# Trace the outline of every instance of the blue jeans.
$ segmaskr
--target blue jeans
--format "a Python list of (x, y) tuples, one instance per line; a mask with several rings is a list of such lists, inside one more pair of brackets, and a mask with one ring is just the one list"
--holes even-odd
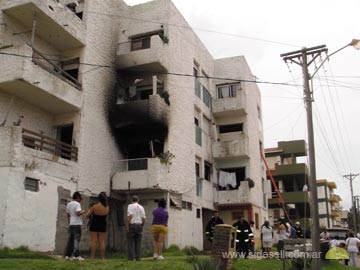
[(68, 229), (68, 239), (66, 249), (66, 256), (71, 257), (71, 256), (74, 251), (74, 256), (77, 257), (80, 255), (80, 249), (81, 229), (81, 225), (70, 225)]

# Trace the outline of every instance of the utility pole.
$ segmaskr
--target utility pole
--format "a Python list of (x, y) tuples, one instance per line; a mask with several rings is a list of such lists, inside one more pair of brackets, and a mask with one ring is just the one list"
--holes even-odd
[(357, 225), (356, 220), (357, 220), (356, 216), (355, 207), (356, 209), (355, 202), (353, 194), (353, 180), (360, 174), (353, 174), (351, 173), (347, 175), (343, 175), (343, 177), (348, 179), (349, 180), (350, 180), (351, 197), (352, 207), (353, 226), (355, 236), (356, 238), (357, 232)]
[[(310, 172), (309, 181), (311, 200), (311, 205), (310, 205), (312, 220), (312, 229), (311, 233), (312, 239), (312, 252), (320, 255), (320, 244), (319, 237), (320, 233), (319, 228), (319, 222), (318, 199), (316, 177), (315, 150), (312, 111), (313, 94), (310, 88), (310, 81), (312, 78), (308, 71), (308, 67), (314, 62), (317, 57), (321, 56), (322, 52), (327, 52), (326, 44), (314, 47), (308, 48), (283, 54), (280, 55), (285, 62), (289, 61), (297, 64), (302, 67), (304, 83), (304, 100), (306, 105), (308, 134), (309, 162)], [(317, 270), (321, 269), (321, 265), (320, 258), (312, 258), (312, 270)]]

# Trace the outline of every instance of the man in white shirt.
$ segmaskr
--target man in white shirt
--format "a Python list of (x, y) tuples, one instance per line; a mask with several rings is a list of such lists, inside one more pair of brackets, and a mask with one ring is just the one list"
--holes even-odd
[(73, 197), (72, 195), (73, 200), (67, 204), (67, 216), (69, 224), (69, 229), (68, 227), (69, 232), (66, 250), (66, 255), (65, 259), (68, 260), (72, 258), (72, 253), (74, 253), (74, 260), (84, 260), (80, 255), (80, 247), (81, 231), (81, 227), (83, 223), (81, 215), (85, 213), (85, 211), (81, 209), (80, 203), (82, 199), (80, 192), (74, 192)]
[(142, 232), (146, 217), (144, 208), (138, 203), (140, 199), (136, 196), (132, 196), (132, 203), (128, 205), (127, 214), (127, 221), (126, 226), (128, 246), (128, 260), (133, 261), (134, 257), (138, 262), (140, 260), (141, 250), (141, 246)]

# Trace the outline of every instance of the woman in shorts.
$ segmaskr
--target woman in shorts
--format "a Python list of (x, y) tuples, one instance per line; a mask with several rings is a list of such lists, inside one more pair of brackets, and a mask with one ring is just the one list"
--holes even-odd
[(168, 216), (169, 218), (168, 212), (166, 209), (166, 203), (165, 199), (160, 199), (158, 203), (158, 207), (153, 210), (153, 220), (151, 228), (151, 232), (153, 237), (154, 257), (156, 259), (157, 259), (161, 260), (165, 258), (162, 255), (164, 239), (168, 232)]

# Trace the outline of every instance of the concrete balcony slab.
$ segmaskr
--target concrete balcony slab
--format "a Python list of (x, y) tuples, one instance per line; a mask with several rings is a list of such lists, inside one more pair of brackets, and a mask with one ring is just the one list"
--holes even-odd
[(19, 57), (11, 55), (0, 55), (0, 70), (3, 70), (0, 74), (0, 91), (3, 91), (11, 95), (14, 95), (46, 111), (54, 114), (58, 114), (77, 111), (81, 109), (82, 103), (82, 92), (71, 84), (44, 69), (32, 61), (32, 51), (31, 47), (25, 45), (23, 46), (10, 48), (10, 50), (3, 51), (10, 54), (13, 53), (28, 56), (26, 57)]
[(1, 10), (10, 17), (22, 24), (27, 30), (31, 31), (35, 15), (36, 20), (36, 34), (42, 39), (61, 51), (85, 46), (86, 40), (86, 35), (85, 26), (82, 20), (76, 16), (76, 14), (66, 7), (53, 1), (45, 0), (2, 0), (0, 6)]

